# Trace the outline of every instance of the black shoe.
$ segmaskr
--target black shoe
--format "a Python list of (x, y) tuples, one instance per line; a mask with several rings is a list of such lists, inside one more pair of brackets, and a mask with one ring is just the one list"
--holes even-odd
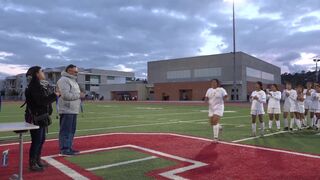
[(293, 131), (293, 128), (290, 128), (290, 131)]
[(72, 151), (61, 151), (60, 154), (60, 156), (73, 156), (76, 154)]
[(37, 163), (37, 160), (35, 159), (30, 159), (29, 162), (29, 170), (32, 172), (42, 172), (44, 170), (42, 166), (41, 168)]
[(72, 149), (71, 152), (73, 152), (75, 154), (80, 154), (80, 151)]
[(43, 168), (47, 168), (49, 165), (49, 164), (42, 160), (41, 157), (38, 157), (37, 159), (37, 163), (39, 167)]
[(288, 131), (289, 129), (290, 128), (286, 127), (285, 126), (284, 131)]

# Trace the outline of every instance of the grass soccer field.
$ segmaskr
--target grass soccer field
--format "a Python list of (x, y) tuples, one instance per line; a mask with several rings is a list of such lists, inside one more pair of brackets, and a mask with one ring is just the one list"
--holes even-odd
[[(239, 104), (227, 105), (221, 122), (223, 129), (220, 137), (223, 142), (216, 144), (211, 144), (212, 130), (208, 122), (207, 109), (205, 105), (186, 103), (120, 103), (112, 102), (98, 103), (86, 102), (84, 113), (79, 115), (75, 144), (75, 148), (81, 150), (81, 155), (66, 158), (58, 156), (58, 145), (57, 141), (59, 121), (55, 118), (57, 114), (52, 115), (53, 123), (49, 129), (48, 139), (44, 148), (44, 159), (52, 165), (42, 176), (51, 179), (53, 174), (57, 177), (65, 178), (112, 179), (175, 179), (179, 178), (192, 179), (223, 179), (223, 177), (230, 177), (230, 179), (242, 179), (250, 177), (263, 179), (256, 169), (263, 168), (268, 177), (283, 178), (295, 177), (299, 179), (319, 178), (320, 156), (320, 132), (308, 130), (289, 132), (268, 131), (264, 137), (250, 137), (251, 131), (249, 108), (245, 105)], [(16, 144), (17, 136), (13, 133), (0, 133), (0, 150), (11, 149), (9, 158), (10, 164), (8, 168), (0, 168), (0, 179), (5, 178), (11, 174), (16, 167), (18, 145)], [(23, 120), (23, 109), (18, 108), (22, 103), (4, 103), (0, 115), (0, 122), (14, 122)], [(34, 175), (28, 172), (26, 163), (25, 170), (25, 179), (34, 179)], [(29, 143), (25, 144), (25, 152), (27, 157)], [(28, 134), (24, 139), (29, 140)]]

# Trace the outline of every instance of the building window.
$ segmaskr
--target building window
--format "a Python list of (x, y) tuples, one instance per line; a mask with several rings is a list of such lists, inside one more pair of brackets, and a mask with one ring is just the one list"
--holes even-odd
[(205, 68), (203, 69), (195, 69), (194, 72), (194, 76), (195, 78), (210, 77), (216, 77), (221, 76), (221, 68)]
[(184, 79), (191, 78), (191, 70), (182, 70), (180, 71), (168, 71), (167, 74), (167, 79)]
[(107, 80), (115, 80), (115, 76), (107, 76)]
[(90, 91), (90, 84), (85, 84), (85, 89), (86, 91)]
[(85, 75), (85, 80), (86, 82), (90, 82), (90, 75)]

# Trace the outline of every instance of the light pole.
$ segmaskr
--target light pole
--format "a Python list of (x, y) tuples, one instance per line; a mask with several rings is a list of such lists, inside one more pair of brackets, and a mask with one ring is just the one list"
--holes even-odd
[(318, 65), (317, 65), (320, 60), (320, 58), (316, 58), (312, 60), (316, 63), (316, 81), (318, 84)]
[(233, 79), (233, 95), (234, 99), (232, 100), (236, 101), (237, 93), (236, 76), (236, 42), (235, 37), (236, 39), (235, 32), (235, 4), (234, 0), (232, 1), (233, 5), (233, 76), (234, 74)]

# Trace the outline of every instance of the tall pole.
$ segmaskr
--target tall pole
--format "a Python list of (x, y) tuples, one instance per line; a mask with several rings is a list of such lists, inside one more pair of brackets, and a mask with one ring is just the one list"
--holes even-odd
[(319, 77), (318, 66), (317, 64), (320, 60), (320, 58), (312, 60), (315, 62), (316, 62), (316, 80), (317, 84), (319, 79), (317, 78)]
[(234, 0), (233, 1), (233, 72), (234, 74), (233, 79), (233, 94), (234, 100), (233, 98), (234, 102), (236, 99), (237, 93), (236, 89), (237, 91), (236, 80), (236, 44), (235, 37), (236, 39), (235, 34), (235, 4)]

